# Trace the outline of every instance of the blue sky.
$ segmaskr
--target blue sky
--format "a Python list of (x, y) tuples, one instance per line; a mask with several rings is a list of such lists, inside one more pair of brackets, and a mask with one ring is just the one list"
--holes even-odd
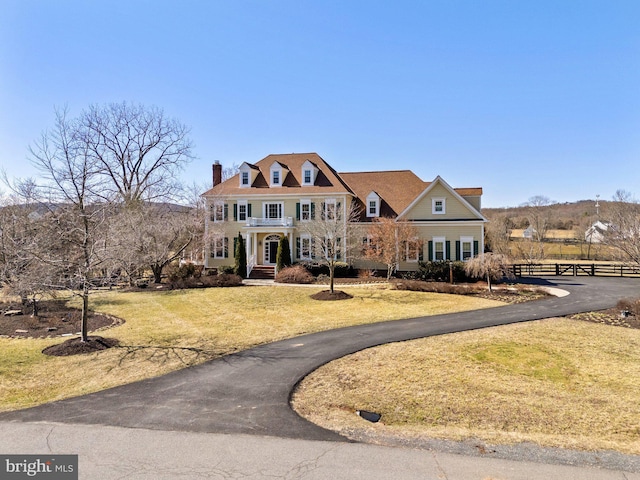
[(454, 187), (484, 187), (484, 207), (514, 206), (537, 194), (562, 202), (591, 198), (609, 199), (620, 187), (640, 196), (640, 7), (639, 1), (539, 0), (479, 1), (307, 1), (303, 0), (145, 1), (0, 0), (0, 165), (12, 178), (36, 175), (27, 160), (27, 147), (54, 123), (54, 107), (66, 105), (74, 116), (89, 105), (124, 101), (153, 105), (190, 126), (196, 159), (184, 172), (185, 182), (208, 180), (214, 159), (226, 165), (256, 162), (270, 153), (317, 152), (338, 171), (411, 169), (425, 181), (440, 175)]

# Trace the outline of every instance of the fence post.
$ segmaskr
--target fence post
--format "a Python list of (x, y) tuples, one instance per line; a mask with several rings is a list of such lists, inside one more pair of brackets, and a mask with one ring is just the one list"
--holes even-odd
[(557, 262), (555, 265), (555, 271), (556, 276), (559, 276), (560, 274), (560, 270), (559, 265)]
[(577, 276), (577, 264), (573, 264), (573, 276)]
[(591, 276), (595, 276), (595, 264), (592, 264), (591, 267)]

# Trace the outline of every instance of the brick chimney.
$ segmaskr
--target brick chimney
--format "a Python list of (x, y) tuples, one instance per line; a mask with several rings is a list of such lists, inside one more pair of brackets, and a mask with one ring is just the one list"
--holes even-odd
[(213, 170), (213, 185), (214, 187), (222, 182), (222, 166), (219, 161), (216, 160), (212, 166)]

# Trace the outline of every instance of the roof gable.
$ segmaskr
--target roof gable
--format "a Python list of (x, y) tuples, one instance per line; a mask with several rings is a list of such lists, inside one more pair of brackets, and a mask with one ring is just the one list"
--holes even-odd
[[(437, 176), (403, 211), (399, 213), (398, 218), (403, 218), (407, 219), (413, 214), (418, 216), (414, 220), (440, 219), (431, 213), (431, 202), (428, 200), (433, 196), (440, 196), (444, 195), (452, 199), (462, 210), (465, 214), (464, 219), (474, 219), (487, 221), (485, 217), (458, 192), (439, 176)], [(447, 205), (445, 214), (441, 219), (445, 220), (451, 219), (452, 215), (450, 212), (454, 211), (451, 205)], [(480, 189), (459, 189), (474, 192)]]

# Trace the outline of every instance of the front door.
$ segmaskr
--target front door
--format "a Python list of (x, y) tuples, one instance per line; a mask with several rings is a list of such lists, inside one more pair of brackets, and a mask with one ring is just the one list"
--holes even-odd
[(265, 239), (264, 244), (264, 263), (270, 265), (275, 265), (277, 260), (277, 251), (279, 243), (280, 237), (277, 235), (270, 235)]

